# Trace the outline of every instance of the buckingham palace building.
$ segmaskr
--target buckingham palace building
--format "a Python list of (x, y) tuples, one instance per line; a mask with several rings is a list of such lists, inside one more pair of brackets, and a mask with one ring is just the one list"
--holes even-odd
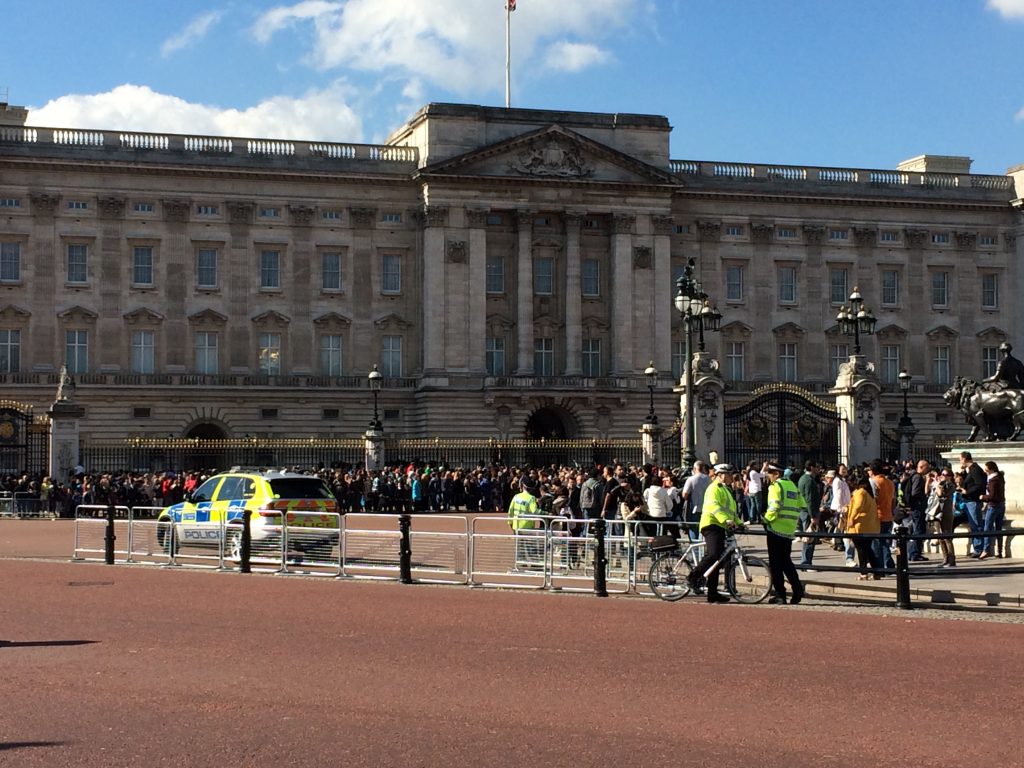
[[(27, 110), (0, 103), (0, 398), (46, 411), (53, 403), (62, 365), (72, 377), (83, 437), (349, 437), (362, 433), (375, 405), (366, 379), (375, 364), (383, 378), (379, 407), (385, 431), (413, 438), (635, 437), (652, 401), (665, 426), (678, 417), (686, 333), (674, 304), (675, 284), (688, 262), (722, 317), (720, 330), (702, 340), (721, 371), (726, 401), (739, 402), (763, 385), (782, 381), (825, 398), (854, 345), (835, 319), (856, 288), (877, 320), (874, 333), (859, 340), (881, 383), (882, 427), (894, 429), (904, 404), (896, 379), (904, 368), (913, 379), (908, 402), (922, 441), (963, 435), (962, 417), (942, 402), (942, 393), (957, 374), (981, 378), (994, 372), (1004, 340), (1024, 346), (1024, 317), (1018, 308), (1024, 257), (1024, 164), (1001, 175), (972, 175), (969, 157), (921, 155), (887, 170), (670, 159), (670, 122), (663, 116), (496, 108), (441, 103), (427, 105), (380, 145), (79, 129), (27, 127)], [(652, 364), (659, 376), (653, 389), (643, 374)]]

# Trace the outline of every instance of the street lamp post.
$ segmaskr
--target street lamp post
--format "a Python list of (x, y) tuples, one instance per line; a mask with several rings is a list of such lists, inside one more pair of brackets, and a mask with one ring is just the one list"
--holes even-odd
[(910, 390), (912, 377), (904, 368), (898, 375), (898, 383), (903, 399), (903, 413), (898, 423), (897, 430), (900, 446), (900, 460), (905, 461), (911, 459), (913, 440), (917, 432), (909, 415), (908, 408), (908, 394)]
[(370, 389), (373, 395), (373, 417), (370, 423), (370, 428), (378, 431), (382, 431), (382, 425), (379, 418), (378, 405), (378, 399), (379, 393), (382, 387), (382, 374), (378, 371), (378, 367), (375, 363), (368, 376), (368, 380)]
[(654, 392), (659, 373), (651, 361), (644, 372), (650, 397), (649, 404), (649, 411), (647, 417), (647, 423), (654, 425), (659, 422), (655, 413), (654, 404)]
[(688, 475), (697, 459), (695, 451), (696, 429), (693, 401), (693, 332), (698, 331), (700, 352), (704, 352), (704, 331), (719, 331), (722, 316), (716, 309), (712, 308), (700, 282), (694, 276), (695, 261), (691, 258), (685, 267), (683, 273), (677, 281), (674, 304), (682, 319), (685, 333), (685, 354), (683, 376), (683, 382), (685, 390), (684, 441), (680, 471), (684, 477)]
[(378, 410), (378, 398), (383, 382), (383, 377), (375, 363), (367, 378), (369, 387), (373, 396), (373, 416), (364, 435), (365, 449), (365, 464), (367, 471), (375, 471), (380, 470), (384, 462), (384, 442), (383, 429)]
[(843, 306), (839, 311), (836, 318), (840, 328), (840, 332), (847, 336), (854, 336), (854, 355), (860, 355), (861, 351), (860, 340), (860, 335), (873, 335), (877, 320), (870, 310), (864, 308), (864, 300), (856, 286), (849, 298), (849, 306)]

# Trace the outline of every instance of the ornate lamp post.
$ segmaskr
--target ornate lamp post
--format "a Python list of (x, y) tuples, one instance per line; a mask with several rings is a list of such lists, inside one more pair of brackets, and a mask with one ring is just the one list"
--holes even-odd
[(913, 441), (917, 431), (914, 426), (908, 411), (908, 395), (911, 385), (912, 377), (905, 368), (898, 375), (898, 384), (903, 396), (903, 413), (898, 423), (897, 430), (900, 446), (900, 460), (905, 461), (912, 458), (913, 446)]
[(384, 440), (382, 424), (379, 417), (378, 404), (378, 398), (383, 382), (383, 377), (375, 363), (367, 378), (369, 387), (373, 395), (373, 417), (364, 436), (365, 446), (365, 464), (368, 471), (380, 470), (384, 462)]
[(647, 423), (652, 424), (657, 424), (658, 422), (654, 407), (654, 392), (659, 373), (651, 361), (645, 370), (644, 375), (646, 379), (650, 397), (649, 406), (649, 411), (647, 417)]
[(370, 428), (378, 431), (382, 431), (382, 425), (379, 419), (378, 404), (378, 399), (379, 393), (382, 387), (382, 374), (378, 371), (378, 367), (375, 363), (368, 376), (368, 381), (370, 389), (373, 395), (373, 417), (370, 423)]
[(696, 435), (693, 390), (693, 332), (698, 331), (700, 352), (704, 352), (704, 331), (719, 331), (722, 315), (711, 306), (700, 282), (694, 278), (694, 260), (690, 259), (684, 269), (683, 274), (677, 281), (674, 305), (681, 317), (685, 332), (685, 353), (683, 377), (685, 392), (684, 421), (684, 441), (680, 471), (684, 477), (689, 475), (697, 458), (695, 451)]
[(871, 312), (864, 307), (864, 301), (856, 286), (849, 298), (849, 306), (843, 306), (839, 311), (836, 317), (841, 333), (847, 336), (854, 336), (854, 355), (860, 355), (861, 351), (860, 340), (860, 335), (873, 335), (877, 320)]

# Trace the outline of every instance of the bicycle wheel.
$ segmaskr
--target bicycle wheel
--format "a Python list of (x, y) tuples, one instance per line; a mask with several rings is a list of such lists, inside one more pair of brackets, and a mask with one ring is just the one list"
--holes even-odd
[(730, 594), (740, 603), (753, 604), (759, 603), (766, 599), (771, 592), (771, 578), (767, 563), (758, 557), (744, 554), (741, 560), (733, 558), (729, 564), (725, 574), (726, 587)]
[(648, 573), (648, 582), (655, 595), (661, 599), (672, 602), (681, 599), (691, 592), (688, 577), (693, 567), (688, 559), (681, 558), (678, 553), (668, 552), (660, 555), (653, 561)]

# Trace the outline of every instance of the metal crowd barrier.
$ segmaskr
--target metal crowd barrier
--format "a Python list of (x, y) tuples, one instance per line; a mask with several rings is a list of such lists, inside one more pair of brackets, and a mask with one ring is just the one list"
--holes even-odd
[[(109, 507), (105, 505), (81, 505), (76, 509), (73, 559), (88, 561), (104, 561), (107, 550), (106, 541)], [(113, 555), (115, 560), (120, 559), (128, 563), (130, 550), (130, 510), (126, 507), (114, 507), (114, 542)], [(116, 547), (118, 542), (122, 543), (121, 548)]]

